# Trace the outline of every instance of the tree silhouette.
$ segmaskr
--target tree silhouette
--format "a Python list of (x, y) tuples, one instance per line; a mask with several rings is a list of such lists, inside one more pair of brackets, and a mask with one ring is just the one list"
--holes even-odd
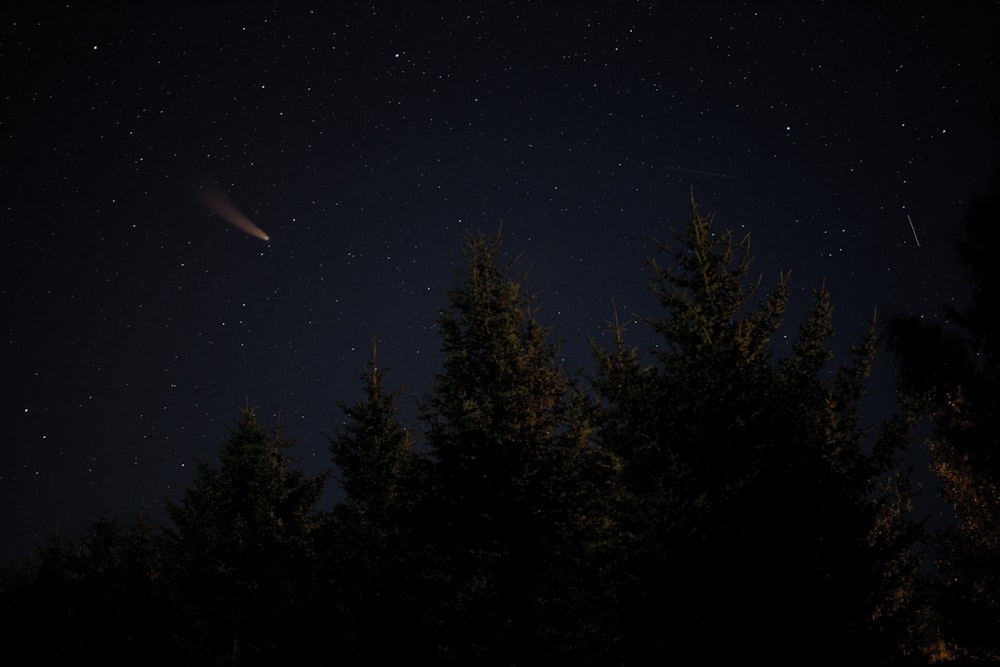
[[(646, 665), (685, 655), (728, 661), (759, 653), (774, 665), (824, 659), (837, 664), (930, 661), (920, 650), (940, 631), (946, 654), (988, 659), (996, 656), (997, 576), (996, 338), (987, 316), (995, 293), (988, 270), (971, 271), (977, 294), (970, 308), (952, 313), (956, 327), (930, 327), (895, 318), (888, 330), (900, 364), (905, 411), (866, 426), (859, 417), (876, 348), (875, 317), (843, 359), (833, 355), (833, 299), (823, 284), (794, 331), (784, 322), (790, 276), (781, 273), (769, 292), (750, 276), (750, 240), (716, 228), (691, 197), (691, 219), (648, 260), (658, 311), (643, 320), (657, 341), (646, 351), (631, 347), (615, 310), (611, 349), (592, 344), (597, 364), (588, 386), (566, 372), (514, 261), (502, 260), (500, 236), (467, 235), (463, 264), (437, 320), (442, 339), (442, 365), (421, 405), (419, 430), (404, 425), (373, 346), (358, 402), (340, 404), (345, 418), (328, 442), (345, 498), (327, 513), (316, 509), (328, 475), (305, 478), (288, 453), (290, 443), (246, 408), (220, 448), (217, 465), (202, 461), (180, 501), (167, 503), (172, 526), (156, 529), (142, 517), (124, 527), (102, 518), (76, 543), (53, 538), (32, 562), (0, 577), (0, 622), (38, 657), (55, 661), (81, 656), (135, 662), (212, 664), (424, 662), (454, 664)], [(911, 522), (911, 486), (897, 459), (921, 410), (932, 417), (931, 449), (946, 491), (962, 520), (940, 543), (932, 607), (918, 577), (920, 529)], [(996, 232), (1000, 189), (997, 180), (970, 211), (963, 253), (971, 266), (983, 260), (978, 239)]]
[(782, 636), (767, 648), (774, 660), (791, 660), (818, 646), (844, 657), (873, 656), (867, 622), (883, 586), (881, 576), (887, 566), (870, 546), (878, 509), (871, 501), (878, 479), (890, 469), (896, 449), (904, 443), (905, 420), (889, 421), (871, 449), (868, 432), (858, 424), (858, 407), (874, 348), (873, 328), (867, 332), (849, 362), (831, 371), (832, 310), (827, 292), (820, 289), (787, 359), (773, 360), (772, 340), (781, 328), (787, 294), (787, 276), (781, 275), (773, 291), (759, 296), (759, 281), (749, 284), (749, 239), (714, 230), (712, 216), (702, 216), (692, 196), (692, 218), (674, 245), (659, 244), (661, 258), (651, 257), (652, 288), (665, 312), (646, 321), (660, 337), (647, 368), (621, 342), (615, 350), (599, 352), (597, 386), (603, 398), (599, 432), (603, 444), (623, 458), (623, 503), (620, 516), (633, 545), (623, 562), (623, 626), (636, 661), (650, 660), (709, 632), (727, 635), (729, 642), (698, 649), (728, 658), (779, 632)]
[[(335, 509), (327, 533), (325, 558), (336, 586), (335, 598), (342, 601), (344, 612), (336, 624), (344, 639), (334, 655), (343, 663), (370, 664), (374, 661), (391, 661), (419, 656), (423, 642), (421, 635), (428, 623), (424, 609), (428, 602), (419, 582), (425, 569), (416, 510), (420, 504), (427, 474), (426, 459), (415, 450), (416, 440), (413, 432), (399, 421), (398, 401), (401, 391), (389, 392), (385, 385), (386, 370), (377, 365), (375, 338), (372, 340), (372, 358), (361, 378), (364, 385), (364, 398), (349, 406), (341, 404), (347, 422), (329, 439), (332, 458), (340, 472), (339, 477), (346, 497)], [(386, 641), (387, 632), (392, 634), (393, 641)]]
[(580, 462), (591, 456), (583, 447), (583, 433), (572, 425), (573, 403), (570, 382), (555, 360), (557, 348), (547, 341), (548, 330), (534, 319), (533, 298), (524, 292), (521, 278), (512, 277), (513, 264), (499, 265), (500, 238), (469, 235), (466, 240), (465, 268), (438, 319), (443, 341), (443, 370), (436, 376), (424, 410), (432, 464), (432, 502), (428, 510), (437, 534), (428, 541), (436, 546), (443, 600), (442, 616), (449, 635), (440, 639), (445, 656), (464, 664), (473, 662), (537, 660), (558, 645), (568, 650), (578, 640), (563, 636), (579, 630), (564, 628), (562, 614), (574, 593), (565, 589), (566, 575), (556, 571), (570, 562), (555, 562), (581, 516), (571, 511), (577, 493), (568, 493), (564, 481), (573, 477), (582, 481)]
[(190, 659), (203, 664), (225, 658), (230, 664), (261, 664), (294, 657), (294, 649), (303, 644), (294, 640), (305, 625), (299, 611), (310, 608), (314, 554), (313, 540), (322, 520), (315, 508), (327, 476), (306, 477), (290, 467), (294, 462), (285, 451), (292, 444), (258, 423), (254, 410), (246, 408), (220, 451), (218, 467), (199, 460), (197, 474), (179, 504), (170, 503), (168, 509), (175, 526), (168, 533), (173, 568), (170, 573), (180, 609), (192, 625), (181, 630)]
[(395, 522), (401, 505), (415, 500), (406, 493), (412, 493), (413, 476), (417, 474), (421, 461), (415, 450), (416, 439), (411, 429), (406, 428), (398, 419), (398, 401), (401, 391), (389, 392), (384, 387), (385, 369), (379, 368), (376, 357), (376, 342), (372, 340), (372, 358), (361, 378), (365, 385), (365, 398), (352, 406), (340, 405), (349, 421), (339, 433), (329, 439), (332, 458), (340, 472), (339, 481), (346, 495), (346, 510), (368, 529), (375, 530), (386, 528)]
[[(176, 664), (182, 654), (173, 648), (171, 633), (175, 619), (174, 609), (163, 576), (164, 560), (158, 537), (145, 515), (140, 514), (123, 527), (113, 517), (103, 516), (88, 526), (76, 544), (57, 535), (48, 540), (42, 549), (19, 570), (7, 572), (0, 583), (0, 621), (3, 625), (8, 647), (12, 652), (45, 662), (81, 659), (116, 664), (144, 662), (154, 665)], [(159, 646), (157, 654), (149, 655), (150, 646)]]

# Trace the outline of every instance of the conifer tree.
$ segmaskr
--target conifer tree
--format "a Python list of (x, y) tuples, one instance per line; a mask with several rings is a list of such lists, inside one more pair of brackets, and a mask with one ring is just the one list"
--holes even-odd
[(345, 426), (329, 441), (333, 460), (340, 472), (339, 481), (346, 495), (345, 506), (358, 520), (373, 530), (387, 529), (397, 519), (401, 505), (414, 503), (412, 494), (415, 490), (414, 475), (418, 474), (420, 460), (414, 448), (416, 441), (412, 431), (399, 422), (397, 403), (402, 391), (388, 392), (384, 386), (386, 370), (378, 366), (376, 355), (376, 341), (372, 340), (372, 358), (361, 378), (365, 385), (365, 398), (352, 406), (340, 405), (347, 419)]
[[(368, 664), (381, 661), (411, 660), (422, 654), (423, 634), (428, 622), (422, 608), (426, 605), (419, 581), (424, 573), (423, 546), (418, 540), (420, 533), (416, 514), (426, 476), (426, 459), (415, 450), (416, 440), (412, 431), (399, 421), (398, 400), (402, 391), (389, 392), (385, 385), (386, 370), (378, 366), (374, 337), (371, 360), (361, 378), (364, 384), (365, 397), (350, 406), (341, 404), (347, 422), (330, 439), (330, 449), (346, 497), (334, 509), (325, 556), (337, 589), (332, 597), (343, 601), (344, 617), (332, 631), (345, 635), (334, 656), (344, 663)], [(394, 641), (384, 640), (390, 627)]]
[[(772, 648), (795, 652), (795, 637), (806, 646), (863, 652), (871, 646), (864, 629), (883, 564), (866, 547), (875, 524), (871, 485), (892, 461), (892, 453), (902, 442), (899, 424), (875, 435), (875, 455), (865, 451), (871, 435), (858, 424), (858, 406), (874, 349), (871, 329), (848, 362), (828, 380), (832, 310), (827, 292), (820, 289), (788, 359), (774, 360), (772, 341), (780, 329), (788, 296), (787, 275), (781, 275), (771, 293), (759, 294), (759, 281), (749, 284), (749, 238), (735, 239), (730, 231), (715, 231), (712, 216), (702, 216), (692, 196), (692, 217), (675, 246), (660, 244), (665, 261), (650, 257), (653, 290), (665, 315), (647, 320), (661, 340), (651, 352), (653, 365), (643, 369), (633, 355), (621, 351), (599, 354), (598, 388), (604, 401), (599, 430), (603, 444), (621, 455), (624, 465), (622, 519), (635, 543), (624, 563), (623, 614), (627, 644), (647, 656), (709, 631), (727, 635), (733, 643), (712, 647), (724, 657), (766, 638), (771, 629), (783, 636)], [(657, 615), (645, 612), (656, 600), (670, 600)]]
[(258, 423), (254, 409), (247, 408), (220, 450), (218, 467), (199, 460), (196, 475), (179, 504), (169, 503), (168, 510), (175, 527), (168, 532), (174, 569), (171, 573), (182, 611), (193, 625), (180, 631), (194, 661), (204, 663), (224, 659), (231, 664), (261, 664), (294, 657), (294, 650), (305, 645), (296, 636), (302, 627), (300, 610), (308, 609), (314, 563), (313, 539), (322, 519), (315, 509), (327, 475), (306, 478), (291, 466), (295, 462), (286, 451), (292, 445), (277, 432)]
[(532, 297), (524, 291), (522, 280), (511, 276), (512, 265), (499, 265), (500, 236), (492, 239), (480, 235), (468, 235), (465, 251), (465, 269), (438, 320), (443, 342), (443, 370), (436, 376), (425, 409), (429, 450), (433, 466), (433, 517), (441, 588), (446, 601), (443, 616), (448, 636), (440, 639), (445, 656), (460, 663), (481, 661), (530, 662), (559, 644), (561, 630), (550, 624), (567, 601), (554, 563), (572, 523), (571, 500), (560, 484), (561, 474), (569, 469), (568, 461), (587, 456), (579, 447), (583, 433), (572, 427), (570, 382), (555, 361), (557, 347), (547, 341), (548, 330), (536, 321)]
[[(146, 517), (141, 514), (123, 527), (111, 516), (103, 516), (88, 526), (76, 544), (56, 535), (11, 578), (0, 581), (0, 615), (6, 635), (8, 649), (18, 655), (31, 656), (33, 660), (44, 663), (80, 660), (119, 664), (142, 662), (153, 665), (176, 664), (182, 654), (171, 647), (171, 633), (176, 628), (172, 605), (161, 575), (164, 566), (159, 542)], [(151, 646), (158, 650), (150, 655)]]

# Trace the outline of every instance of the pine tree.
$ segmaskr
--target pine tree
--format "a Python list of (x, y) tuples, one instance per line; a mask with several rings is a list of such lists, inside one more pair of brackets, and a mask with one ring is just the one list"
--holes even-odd
[(315, 509), (327, 475), (306, 478), (291, 467), (294, 461), (286, 452), (292, 444), (258, 422), (254, 410), (247, 408), (220, 450), (218, 467), (199, 460), (196, 475), (179, 504), (169, 503), (168, 510), (175, 527), (169, 531), (173, 564), (172, 576), (181, 608), (193, 624), (180, 633), (194, 661), (203, 663), (224, 659), (233, 664), (257, 664), (294, 657), (294, 650), (304, 645), (296, 639), (301, 627), (300, 609), (308, 609), (314, 566), (313, 539), (322, 519)]
[(406, 428), (399, 420), (398, 400), (402, 391), (388, 392), (384, 386), (386, 370), (378, 367), (376, 356), (376, 342), (372, 340), (372, 358), (361, 378), (365, 385), (365, 398), (352, 406), (340, 405), (348, 421), (338, 434), (330, 439), (331, 454), (340, 474), (339, 481), (346, 495), (345, 506), (359, 521), (372, 530), (387, 528), (397, 520), (401, 505), (414, 503), (414, 498), (406, 496), (414, 492), (414, 476), (418, 474), (421, 461), (415, 450), (416, 440), (411, 429)]
[[(343, 664), (369, 664), (380, 661), (391, 662), (404, 658), (412, 660), (425, 653), (422, 636), (428, 624), (420, 581), (425, 570), (416, 514), (426, 478), (426, 459), (416, 451), (414, 432), (399, 421), (398, 401), (402, 391), (389, 392), (385, 385), (386, 370), (378, 366), (374, 338), (371, 360), (362, 375), (365, 397), (350, 406), (340, 404), (347, 421), (330, 440), (331, 453), (346, 497), (333, 511), (333, 521), (328, 525), (327, 558), (336, 589), (331, 597), (342, 601), (344, 615), (333, 631), (345, 635), (334, 656)], [(384, 640), (388, 631), (395, 640)]]
[(783, 503), (773, 516), (794, 530), (779, 536), (775, 545), (790, 560), (808, 567), (802, 582), (810, 584), (801, 591), (808, 597), (799, 604), (813, 613), (807, 624), (815, 640), (843, 645), (838, 654), (849, 660), (864, 656), (872, 660), (889, 661), (912, 649), (915, 627), (920, 624), (922, 612), (915, 588), (920, 560), (914, 552), (923, 533), (909, 520), (910, 476), (899, 469), (899, 453), (908, 446), (912, 419), (908, 413), (887, 415), (876, 425), (862, 425), (860, 410), (876, 351), (876, 321), (874, 316), (859, 342), (850, 348), (848, 360), (830, 368), (833, 356), (827, 345), (834, 335), (830, 294), (823, 288), (814, 291), (814, 304), (792, 348), (792, 357), (778, 361), (775, 375), (776, 395), (782, 397), (775, 410), (780, 438), (769, 463), (773, 488), (785, 487), (780, 496), (768, 490), (767, 478), (762, 476), (760, 488)]
[(562, 482), (583, 469), (572, 465), (590, 456), (581, 446), (585, 429), (573, 427), (570, 382), (555, 362), (557, 347), (547, 341), (548, 329), (536, 322), (532, 297), (523, 291), (523, 279), (511, 277), (513, 265), (499, 265), (500, 237), (468, 236), (465, 251), (465, 272), (449, 295), (449, 305), (437, 319), (443, 339), (443, 369), (436, 377), (425, 407), (429, 452), (433, 464), (432, 503), (427, 510), (437, 532), (429, 541), (437, 551), (439, 583), (445, 603), (442, 613), (446, 636), (440, 638), (444, 657), (465, 664), (482, 661), (531, 662), (554, 650), (571, 650), (576, 639), (566, 638), (556, 610), (564, 610), (572, 593), (562, 588), (565, 577), (556, 575), (559, 564), (554, 561), (565, 547), (568, 533), (575, 533), (574, 494), (568, 494)]
[[(652, 288), (666, 314), (646, 320), (661, 339), (651, 353), (654, 363), (644, 369), (633, 353), (617, 351), (600, 354), (597, 384), (604, 402), (599, 431), (603, 444), (623, 457), (622, 521), (634, 544), (623, 566), (623, 627), (640, 660), (707, 632), (728, 635), (730, 643), (710, 648), (724, 657), (749, 648), (749, 642), (765, 642), (772, 658), (789, 659), (805, 646), (861, 654), (871, 645), (864, 629), (884, 564), (867, 548), (876, 520), (871, 487), (889, 466), (903, 439), (897, 424), (876, 435), (875, 455), (864, 451), (871, 434), (858, 425), (858, 407), (874, 349), (873, 328), (854, 350), (854, 357), (828, 380), (832, 311), (826, 291), (820, 289), (788, 359), (773, 360), (772, 341), (781, 328), (788, 295), (787, 276), (781, 274), (772, 292), (759, 295), (759, 281), (749, 284), (749, 238), (735, 239), (730, 231), (716, 232), (712, 216), (702, 216), (692, 196), (692, 217), (675, 245), (658, 246), (667, 263), (651, 257)], [(652, 616), (647, 612), (658, 600), (671, 600)]]

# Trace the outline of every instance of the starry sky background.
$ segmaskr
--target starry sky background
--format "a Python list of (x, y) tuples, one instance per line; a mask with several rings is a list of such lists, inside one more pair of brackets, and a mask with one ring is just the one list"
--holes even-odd
[[(770, 287), (781, 270), (792, 269), (791, 326), (822, 279), (833, 295), (838, 346), (854, 343), (874, 309), (939, 317), (943, 304), (964, 299), (968, 291), (955, 265), (952, 238), (969, 197), (987, 177), (999, 146), (985, 106), (997, 89), (998, 2), (586, 2), (254, 3), (193, 9), (172, 2), (94, 10), (92, 3), (15, 3), (0, 32), (0, 58), (5, 76), (0, 132), (3, 187), (2, 284), (3, 337), (0, 559), (21, 559), (56, 531), (71, 538), (106, 510), (125, 520), (142, 507), (157, 517), (193, 476), (195, 457), (211, 460), (246, 403), (293, 441), (302, 468), (311, 474), (330, 467), (326, 436), (342, 419), (337, 403), (359, 399), (373, 333), (391, 385), (421, 396), (441, 362), (434, 319), (460, 266), (463, 232), (502, 230), (505, 250), (523, 254), (529, 287), (539, 292), (539, 320), (552, 327), (569, 369), (589, 368), (588, 338), (605, 341), (614, 299), (623, 317), (658, 312), (646, 289), (649, 243), (687, 221), (690, 190), (721, 226), (752, 233), (754, 266)], [(270, 243), (250, 236), (205, 209), (195, 190), (213, 183), (270, 236)], [(893, 400), (888, 367), (873, 384), (876, 413)], [(645, 344), (642, 328), (632, 325), (630, 343)]]

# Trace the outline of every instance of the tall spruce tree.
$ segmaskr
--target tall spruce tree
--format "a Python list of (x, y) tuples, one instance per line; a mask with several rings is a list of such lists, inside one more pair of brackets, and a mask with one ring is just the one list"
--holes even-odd
[(578, 494), (566, 492), (565, 479), (600, 485), (595, 479), (585, 480), (590, 454), (583, 447), (585, 430), (573, 425), (570, 381), (556, 363), (556, 346), (547, 341), (548, 331), (534, 318), (533, 298), (524, 291), (522, 279), (513, 277), (513, 264), (499, 264), (500, 239), (469, 234), (465, 249), (465, 269), (438, 320), (443, 342), (443, 369), (435, 378), (425, 408), (429, 453), (433, 463), (432, 520), (437, 532), (430, 541), (436, 550), (443, 599), (442, 657), (464, 664), (487, 662), (499, 664), (530, 663), (557, 652), (571, 652), (581, 640), (561, 624), (582, 622), (565, 616), (568, 598), (577, 594), (564, 588), (566, 577), (558, 568), (569, 567), (570, 559), (560, 559), (582, 513), (572, 512)]
[(402, 391), (388, 392), (384, 386), (386, 370), (378, 366), (376, 355), (376, 341), (372, 340), (372, 358), (361, 378), (364, 383), (365, 397), (351, 406), (340, 405), (348, 420), (337, 434), (329, 439), (332, 458), (339, 471), (339, 481), (346, 495), (343, 507), (368, 531), (389, 530), (397, 521), (403, 504), (413, 504), (414, 478), (419, 472), (421, 460), (415, 449), (416, 440), (412, 431), (400, 422), (398, 403)]
[(179, 597), (178, 603), (192, 625), (178, 632), (193, 663), (206, 664), (224, 659), (228, 664), (272, 664), (276, 660), (302, 659), (294, 652), (309, 646), (300, 635), (306, 627), (301, 611), (309, 608), (315, 559), (313, 540), (323, 518), (315, 509), (326, 480), (326, 474), (308, 478), (292, 467), (294, 461), (286, 451), (292, 445), (275, 430), (259, 425), (254, 410), (247, 407), (220, 450), (218, 467), (199, 460), (195, 479), (185, 491), (181, 502), (167, 505), (174, 527), (168, 533), (174, 568), (169, 574)]
[[(346, 497), (333, 510), (333, 519), (328, 526), (325, 557), (330, 567), (333, 587), (331, 598), (341, 600), (343, 615), (329, 631), (343, 634), (335, 656), (342, 664), (369, 664), (382, 661), (412, 660), (430, 655), (422, 636), (428, 627), (425, 593), (420, 584), (425, 569), (417, 515), (426, 476), (426, 458), (416, 451), (413, 430), (400, 423), (398, 401), (402, 391), (388, 391), (385, 385), (386, 369), (378, 367), (374, 337), (371, 360), (360, 378), (364, 384), (364, 398), (351, 405), (340, 405), (347, 420), (330, 439), (330, 449)], [(394, 640), (385, 641), (390, 633)]]
[(873, 438), (858, 424), (858, 407), (874, 347), (872, 329), (855, 349), (852, 360), (830, 376), (832, 312), (826, 290), (820, 290), (787, 360), (774, 361), (773, 339), (780, 330), (788, 296), (787, 276), (782, 275), (771, 293), (759, 295), (759, 280), (749, 284), (749, 239), (714, 230), (713, 217), (701, 215), (692, 195), (690, 221), (674, 245), (660, 244), (660, 257), (651, 257), (652, 289), (665, 313), (647, 321), (661, 340), (651, 351), (653, 364), (645, 368), (625, 346), (598, 354), (599, 370), (596, 383), (604, 402), (598, 428), (602, 443), (623, 459), (622, 525), (634, 544), (622, 564), (623, 646), (634, 648), (634, 661), (650, 661), (708, 634), (727, 638), (726, 642), (688, 647), (724, 658), (765, 647), (770, 659), (788, 662), (818, 652), (874, 658), (870, 651), (879, 643), (867, 632), (874, 602), (884, 586), (881, 576), (886, 566), (869, 546), (878, 511), (871, 501), (877, 480), (891, 464), (893, 450), (903, 443), (904, 424), (893, 422)]

